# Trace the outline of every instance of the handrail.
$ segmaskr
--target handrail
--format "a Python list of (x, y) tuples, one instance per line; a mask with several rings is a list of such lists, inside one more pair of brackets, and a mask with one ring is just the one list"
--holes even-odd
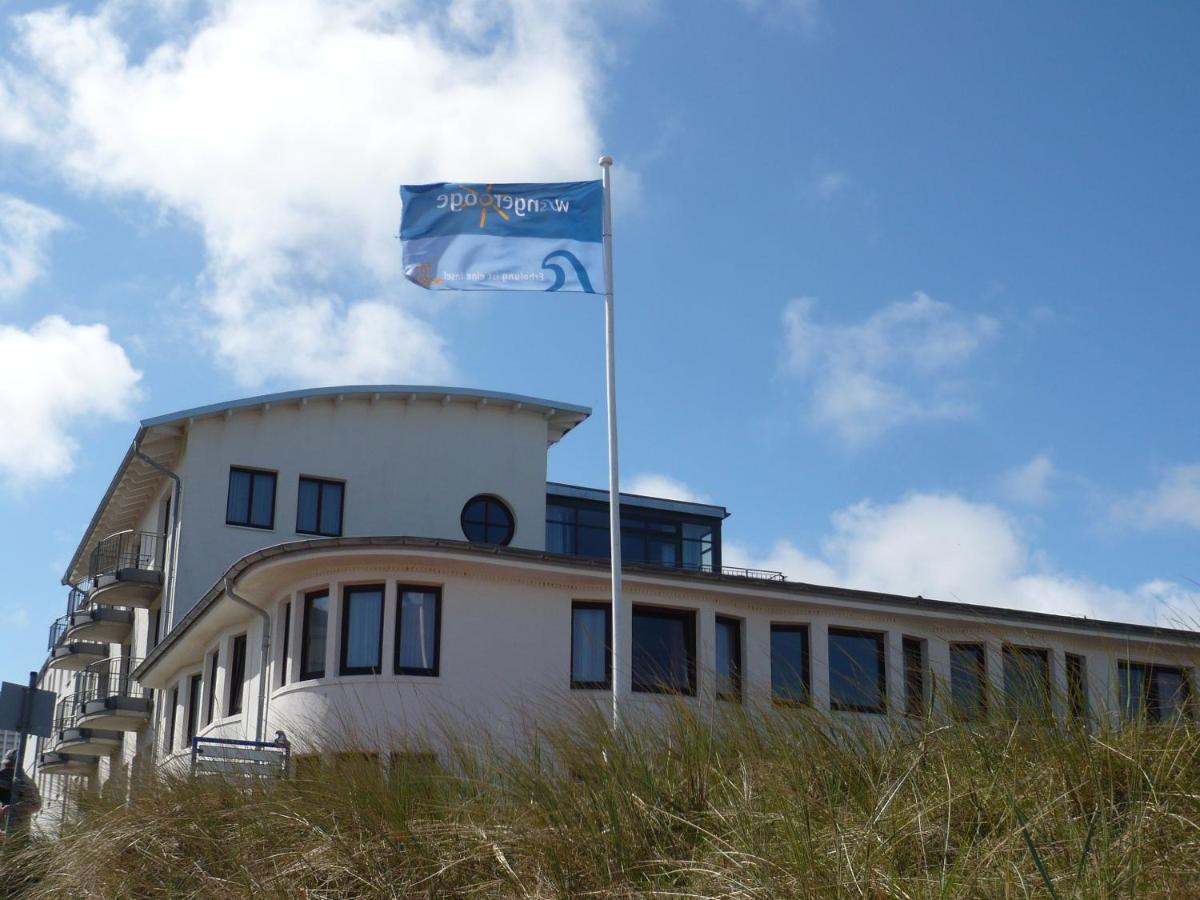
[(88, 595), (86, 590), (72, 586), (68, 595), (67, 612), (68, 616), (85, 608), (88, 603)]
[(148, 696), (146, 689), (135, 681), (131, 674), (142, 660), (128, 657), (111, 657), (88, 665), (79, 674), (75, 696), (80, 708), (90, 701), (115, 697), (142, 699)]
[(74, 726), (77, 715), (77, 707), (75, 695), (65, 695), (56, 705), (53, 723), (53, 731), (58, 735)]
[(772, 581), (786, 581), (785, 575), (779, 571), (723, 565), (719, 568), (711, 564), (700, 564), (675, 561), (638, 560), (627, 557), (624, 562), (630, 565), (648, 566), (658, 568), (722, 575)]
[(66, 632), (70, 626), (70, 615), (65, 615), (55, 620), (50, 627), (48, 644), (47, 648), (50, 652), (61, 645), (65, 636)]
[(157, 533), (133, 530), (127, 530), (110, 535), (98, 543), (93, 550), (89, 562), (89, 580), (94, 581), (102, 576), (113, 575), (127, 569), (162, 571), (164, 536)]

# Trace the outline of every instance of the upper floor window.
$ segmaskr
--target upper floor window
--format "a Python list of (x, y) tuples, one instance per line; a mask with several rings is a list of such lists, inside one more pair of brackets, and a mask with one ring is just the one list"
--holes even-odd
[(196, 735), (199, 716), (199, 708), (201, 697), (201, 687), (202, 677), (200, 673), (189, 676), (188, 687), (188, 702), (186, 722), (186, 741), (189, 746)]
[(274, 527), (276, 476), (274, 472), (231, 467), (227, 501), (227, 524), (269, 529)]
[(608, 519), (607, 509), (547, 503), (546, 548), (548, 552), (592, 558), (606, 558), (610, 555)]
[(1013, 718), (1040, 718), (1049, 715), (1051, 707), (1051, 684), (1048, 652), (1044, 649), (1006, 645), (1003, 649), (1005, 702), (1009, 716)]
[(886, 708), (886, 676), (884, 634), (840, 628), (830, 628), (828, 632), (830, 703), (833, 710), (873, 713), (883, 713)]
[(955, 714), (967, 718), (981, 718), (987, 714), (987, 673), (985, 648), (983, 644), (971, 643), (950, 644), (951, 682), (951, 701)]
[(695, 662), (695, 615), (693, 611), (634, 605), (632, 613), (632, 651), (631, 656), (632, 690), (637, 692), (695, 694), (696, 667)]
[(369, 674), (379, 674), (381, 667), (384, 585), (348, 586), (343, 592), (340, 675)]
[(164, 752), (170, 753), (173, 749), (174, 735), (176, 724), (176, 715), (179, 697), (179, 689), (176, 685), (171, 691), (165, 716), (163, 742)]
[(715, 647), (716, 695), (718, 699), (740, 701), (742, 693), (741, 621), (732, 617), (717, 616), (715, 620)]
[(209, 672), (207, 696), (207, 706), (206, 725), (212, 722), (216, 714), (217, 693), (216, 689), (219, 658), (219, 649), (214, 649), (209, 661)]
[(236, 715), (242, 713), (245, 676), (245, 672), (247, 641), (247, 635), (243, 634), (234, 638), (232, 644), (228, 710), (230, 715)]
[[(623, 561), (660, 565), (699, 571), (718, 571), (720, 564), (720, 531), (719, 520), (660, 510), (648, 510), (623, 506), (621, 512), (621, 546)], [(546, 548), (548, 552), (592, 558), (608, 558), (611, 554), (609, 534), (609, 509), (603, 502), (551, 496), (547, 501), (546, 522)]]
[(1120, 704), (1125, 716), (1130, 719), (1143, 717), (1152, 722), (1165, 722), (1189, 716), (1190, 692), (1189, 680), (1184, 670), (1176, 667), (1130, 662), (1122, 660), (1118, 662)]
[(803, 624), (772, 624), (770, 634), (770, 654), (772, 697), (775, 702), (796, 705), (810, 703), (809, 628)]
[(434, 587), (400, 585), (397, 590), (398, 604), (396, 619), (395, 652), (394, 669), (399, 674), (438, 676), (439, 669), (441, 589)]
[(283, 607), (283, 617), (279, 675), (279, 682), (280, 686), (286, 685), (288, 680), (288, 671), (290, 660), (291, 614), (292, 603), (288, 600)]
[(344, 482), (302, 476), (299, 480), (296, 532), (329, 536), (338, 536), (342, 535)]
[(508, 507), (496, 497), (485, 495), (479, 495), (468, 501), (461, 512), (461, 527), (468, 541), (500, 545), (506, 545), (511, 541), (514, 534), (514, 518)]
[(604, 602), (574, 601), (572, 606), (571, 659), (571, 687), (578, 689), (605, 689), (611, 687), (611, 604)]
[(329, 614), (329, 597), (327, 589), (306, 594), (304, 599), (300, 654), (300, 679), (324, 678), (325, 674), (325, 661)]

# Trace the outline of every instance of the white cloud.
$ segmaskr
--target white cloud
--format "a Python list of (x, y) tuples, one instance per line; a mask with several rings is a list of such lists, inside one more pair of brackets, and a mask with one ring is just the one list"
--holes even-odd
[[(199, 19), (134, 57), (125, 38), (136, 29), (137, 3), (112, 0), (93, 15), (73, 14), (60, 7), (16, 19), (26, 70), (0, 78), (0, 121), (13, 117), (0, 136), (32, 146), (81, 189), (142, 197), (198, 223), (208, 252), (207, 293), (215, 350), (248, 385), (266, 379), (351, 380), (365, 370), (385, 379), (436, 380), (451, 369), (439, 337), (387, 287), (399, 283), (398, 184), (437, 180), (550, 180), (594, 173), (599, 144), (593, 113), (594, 76), (587, 14), (559, 0), (456, 1), (440, 12), (379, 0), (210, 0)], [(323, 341), (330, 351), (316, 374), (298, 370), (288, 348), (303, 327), (330, 329), (301, 337), (305, 347)], [(370, 298), (336, 296), (332, 286), (340, 276), (371, 280)], [(232, 355), (252, 335), (258, 339), (253, 363)], [(388, 361), (378, 354), (388, 341), (403, 350)]]
[(59, 316), (48, 316), (27, 330), (0, 325), (0, 422), (0, 475), (11, 484), (19, 485), (71, 472), (78, 444), (69, 431), (75, 427), (130, 416), (141, 374), (130, 363), (123, 349), (111, 339), (104, 325), (74, 325)]
[(1181, 526), (1200, 529), (1200, 464), (1172, 466), (1163, 472), (1158, 483), (1152, 489), (1136, 493), (1132, 497), (1118, 501), (1114, 506), (1114, 516), (1120, 521), (1144, 529)]
[(63, 220), (53, 212), (9, 195), (0, 194), (0, 302), (12, 299), (20, 295), (45, 273), (50, 237), (64, 225)]
[(1048, 454), (1042, 453), (1035, 456), (1026, 463), (1010, 470), (1001, 477), (1001, 488), (1005, 496), (1012, 502), (1030, 506), (1042, 506), (1050, 502), (1052, 498), (1049, 482), (1056, 474), (1055, 466)]
[(628, 484), (622, 487), (622, 493), (629, 493), (652, 497), (698, 503), (706, 503), (710, 502), (706, 495), (693, 491), (688, 485), (669, 476), (657, 473), (642, 473), (633, 477)]
[(864, 501), (834, 514), (832, 532), (822, 543), (819, 555), (808, 554), (788, 541), (778, 541), (768, 552), (756, 552), (741, 543), (727, 542), (723, 559), (731, 565), (780, 570), (793, 580), (1002, 607), (1172, 626), (1193, 624), (1200, 607), (1200, 593), (1166, 581), (1150, 581), (1131, 590), (1121, 590), (1040, 566), (1012, 518), (996, 506), (972, 502), (952, 494), (914, 494), (887, 506)]
[(958, 373), (986, 341), (999, 332), (999, 324), (989, 316), (967, 314), (918, 292), (911, 300), (891, 303), (857, 324), (825, 324), (814, 321), (815, 299), (802, 298), (788, 302), (783, 313), (787, 370), (810, 384), (812, 397), (810, 411), (814, 425), (831, 428), (846, 444), (863, 444), (900, 425), (916, 420), (962, 418), (972, 410)]

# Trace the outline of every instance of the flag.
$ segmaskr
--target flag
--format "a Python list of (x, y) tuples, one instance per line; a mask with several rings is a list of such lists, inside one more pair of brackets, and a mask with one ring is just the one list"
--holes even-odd
[(410, 281), (430, 290), (530, 290), (605, 293), (602, 235), (603, 190), (601, 181), (555, 183), (473, 184), (443, 183), (401, 186), (403, 208), (401, 230), (404, 274)]

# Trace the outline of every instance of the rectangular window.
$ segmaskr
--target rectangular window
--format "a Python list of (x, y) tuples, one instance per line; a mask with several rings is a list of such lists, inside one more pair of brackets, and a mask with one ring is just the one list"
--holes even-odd
[(1088, 720), (1088, 703), (1086, 679), (1086, 659), (1081, 655), (1066, 653), (1065, 658), (1068, 710), (1069, 720), (1077, 724), (1086, 724)]
[(741, 620), (732, 617), (717, 616), (715, 620), (715, 647), (716, 695), (718, 699), (740, 702), (742, 697)]
[(607, 689), (611, 687), (611, 605), (607, 603), (576, 601), (572, 603), (571, 658), (571, 689)]
[(777, 703), (796, 705), (809, 704), (810, 698), (809, 629), (807, 625), (787, 624), (772, 624), (770, 642), (772, 698)]
[(436, 587), (399, 585), (397, 590), (398, 604), (396, 624), (394, 668), (397, 674), (435, 676), (439, 675), (441, 589)]
[(229, 715), (236, 715), (242, 713), (245, 675), (247, 635), (243, 634), (234, 638), (232, 642), (229, 693), (228, 705)]
[(160, 639), (161, 617), (161, 606), (151, 611), (148, 629), (148, 641), (150, 648), (156, 647)]
[(290, 625), (292, 604), (290, 601), (284, 604), (283, 611), (284, 616), (283, 620), (280, 663), (279, 686), (287, 685), (290, 657)]
[(226, 524), (271, 529), (274, 525), (276, 473), (231, 466), (228, 490)]
[(188, 686), (188, 703), (186, 723), (186, 740), (189, 748), (196, 734), (199, 717), (199, 706), (201, 699), (201, 689), (202, 675), (198, 673), (190, 676)]
[(301, 641), (300, 679), (324, 678), (325, 674), (325, 663), (329, 613), (329, 600), (328, 591), (319, 591), (305, 594)]
[(962, 718), (981, 718), (987, 715), (987, 689), (986, 652), (983, 644), (970, 643), (950, 644), (951, 682), (951, 700), (954, 713)]
[(360, 585), (346, 587), (343, 593), (341, 643), (341, 660), (339, 670), (341, 675), (380, 674), (381, 667), (384, 585)]
[(1045, 649), (1005, 645), (1002, 650), (1004, 673), (1005, 707), (1010, 718), (1045, 718), (1051, 714), (1051, 684), (1048, 653)]
[(840, 628), (830, 628), (828, 634), (830, 693), (831, 710), (871, 713), (882, 713), (886, 711), (885, 634)]
[(163, 740), (164, 752), (169, 754), (173, 748), (174, 736), (176, 721), (176, 713), (179, 695), (179, 691), (178, 686), (174, 686), (171, 691), (168, 706), (165, 712), (165, 731)]
[(925, 641), (917, 638), (905, 636), (903, 640), (903, 649), (905, 684), (905, 713), (912, 717), (923, 717), (927, 711), (925, 684), (926, 658)]
[(680, 610), (634, 605), (632, 612), (632, 647), (631, 656), (632, 690), (636, 692), (695, 694), (695, 612), (687, 610)]
[(329, 536), (338, 536), (342, 535), (344, 482), (302, 476), (299, 480), (296, 532)]
[(219, 658), (219, 650), (215, 649), (210, 658), (207, 698), (207, 707), (206, 724), (212, 723), (216, 715), (216, 704), (217, 694), (216, 689)]
[(1191, 687), (1187, 675), (1182, 669), (1175, 667), (1130, 662), (1123, 660), (1118, 662), (1120, 703), (1127, 719), (1136, 719), (1143, 716), (1149, 721), (1157, 723), (1167, 722), (1180, 718), (1190, 718), (1190, 703)]

